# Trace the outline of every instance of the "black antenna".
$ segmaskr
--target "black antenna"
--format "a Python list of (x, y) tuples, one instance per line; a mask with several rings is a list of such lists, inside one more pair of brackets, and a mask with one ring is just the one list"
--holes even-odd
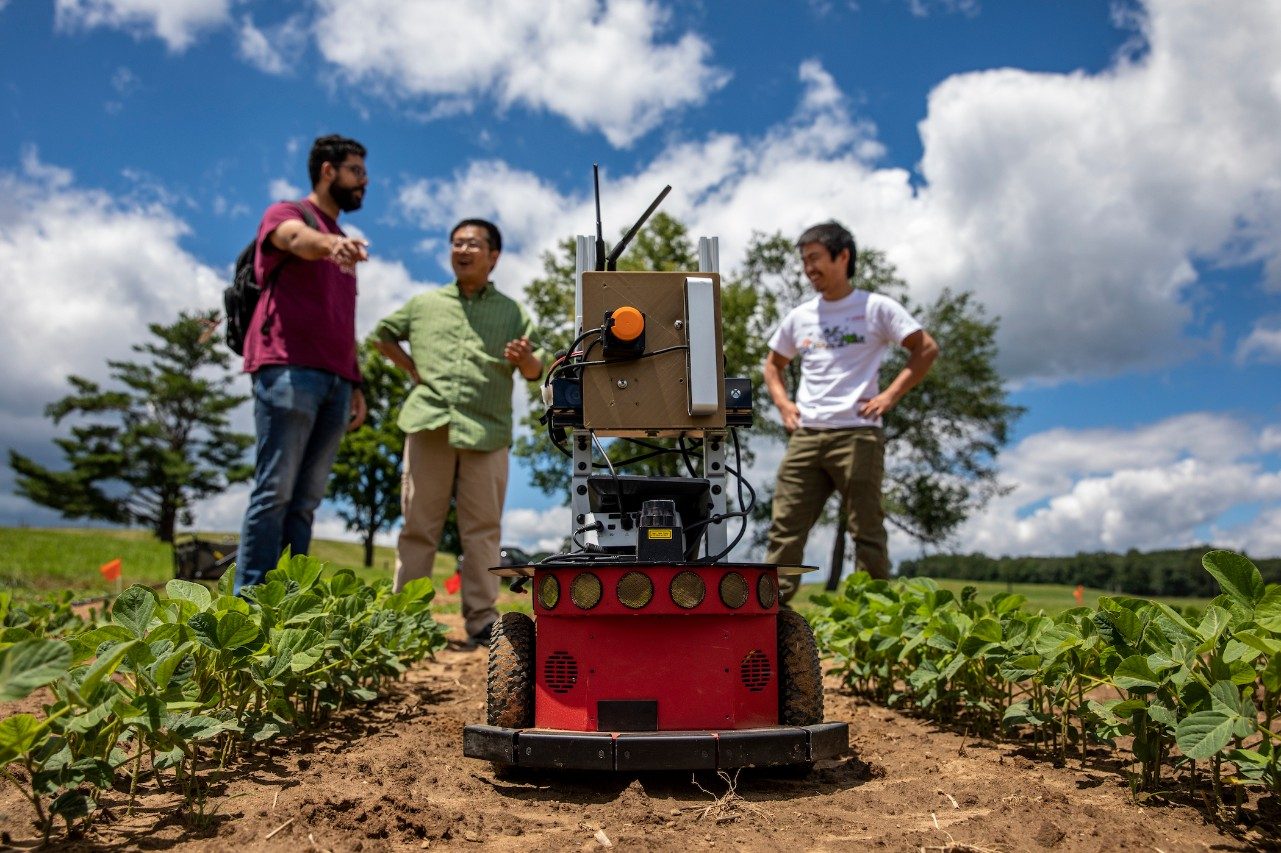
[(602, 228), (599, 175), (598, 164), (594, 163), (593, 168), (596, 215), (595, 267), (596, 272), (605, 270), (605, 264), (606, 254)]
[(614, 248), (607, 259), (606, 269), (611, 271), (616, 270), (616, 262), (623, 252), (627, 245), (670, 191), (672, 187), (667, 184), (638, 220), (618, 244)]

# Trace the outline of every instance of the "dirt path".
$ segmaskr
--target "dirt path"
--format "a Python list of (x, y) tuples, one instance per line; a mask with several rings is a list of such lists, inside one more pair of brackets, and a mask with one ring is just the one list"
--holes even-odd
[[(684, 773), (635, 776), (576, 774), (497, 776), (489, 764), (461, 757), (461, 727), (484, 718), (484, 651), (447, 650), (411, 672), (386, 700), (346, 717), (325, 733), (237, 769), (216, 785), (202, 816), (183, 812), (175, 795), (144, 796), (132, 817), (125, 816), (122, 797), (113, 794), (90, 837), (59, 849), (160, 849), (182, 851), (368, 851), (454, 848), (513, 851), (625, 849), (842, 850), (1129, 850), (1188, 851), (1268, 848), (1257, 834), (1224, 834), (1187, 806), (1135, 805), (1121, 777), (1108, 768), (1056, 767), (1021, 755), (1014, 745), (983, 743), (841, 695), (829, 684), (826, 715), (851, 722), (851, 756), (821, 763), (807, 779), (788, 779), (744, 772), (730, 797), (724, 779)], [(30, 808), (7, 787), (0, 796), (0, 823), (17, 847), (31, 846)]]

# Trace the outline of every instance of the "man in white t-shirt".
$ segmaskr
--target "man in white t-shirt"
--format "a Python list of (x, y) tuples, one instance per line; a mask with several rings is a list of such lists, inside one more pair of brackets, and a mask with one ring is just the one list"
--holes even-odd
[[(856, 248), (852, 233), (834, 221), (808, 228), (797, 241), (805, 271), (818, 295), (791, 310), (769, 341), (770, 352), (764, 364), (764, 381), (791, 437), (777, 476), (766, 563), (801, 565), (807, 537), (833, 490), (839, 491), (849, 511), (848, 526), (854, 541), (857, 568), (879, 578), (888, 578), (889, 562), (881, 495), (885, 451), (881, 419), (927, 374), (939, 352), (938, 344), (900, 304), (885, 296), (853, 288)], [(909, 350), (906, 366), (883, 391), (879, 386), (879, 369), (885, 356), (895, 344)], [(786, 366), (798, 355), (801, 359), (801, 381), (795, 402), (790, 399), (782, 377)], [(779, 578), (784, 602), (795, 594), (796, 582)]]

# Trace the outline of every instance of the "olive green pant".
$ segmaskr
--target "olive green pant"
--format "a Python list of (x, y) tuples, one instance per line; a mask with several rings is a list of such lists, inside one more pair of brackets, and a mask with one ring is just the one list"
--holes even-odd
[(801, 565), (810, 531), (833, 491), (839, 493), (848, 509), (848, 528), (854, 541), (856, 566), (876, 578), (889, 578), (889, 564), (887, 540), (881, 496), (884, 467), (884, 443), (882, 430), (873, 426), (824, 430), (800, 428), (792, 433), (777, 475), (766, 562), (784, 565)]

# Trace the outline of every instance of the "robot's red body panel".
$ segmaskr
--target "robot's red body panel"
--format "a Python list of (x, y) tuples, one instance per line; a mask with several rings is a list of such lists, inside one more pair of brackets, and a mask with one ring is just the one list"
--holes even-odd
[[(535, 727), (579, 731), (642, 730), (748, 729), (778, 724), (776, 575), (773, 570), (731, 565), (696, 568), (616, 566), (540, 569), (535, 578), (535, 612), (537, 624)], [(574, 602), (568, 593), (585, 573), (599, 580), (600, 600), (587, 609)], [(559, 599), (549, 608), (540, 593), (550, 576), (559, 588)], [(730, 607), (719, 594), (723, 581), (744, 597), (737, 607)], [(691, 573), (703, 582), (705, 591), (696, 605), (680, 606), (693, 600)], [(649, 602), (630, 607), (621, 598), (637, 603), (648, 587), (637, 575), (649, 579)], [(673, 583), (679, 576), (685, 584), (673, 594)]]

